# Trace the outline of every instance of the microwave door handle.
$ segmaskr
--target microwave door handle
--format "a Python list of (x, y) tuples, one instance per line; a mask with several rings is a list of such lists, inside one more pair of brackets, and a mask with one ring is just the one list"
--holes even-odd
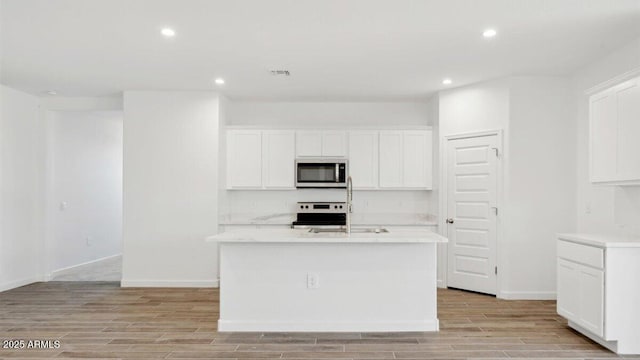
[(335, 165), (335, 181), (336, 183), (339, 182), (340, 179), (339, 174), (339, 165), (337, 162)]

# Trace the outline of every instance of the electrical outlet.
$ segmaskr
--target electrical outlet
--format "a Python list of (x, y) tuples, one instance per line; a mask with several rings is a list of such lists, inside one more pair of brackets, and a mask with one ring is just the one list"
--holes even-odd
[(591, 202), (587, 202), (585, 205), (585, 214), (591, 214), (592, 211)]
[(315, 273), (308, 273), (307, 276), (307, 288), (310, 289), (315, 289), (319, 287), (319, 275)]
[(92, 238), (89, 236), (87, 236), (85, 240), (86, 240), (86, 244), (87, 246), (91, 246), (92, 244)]

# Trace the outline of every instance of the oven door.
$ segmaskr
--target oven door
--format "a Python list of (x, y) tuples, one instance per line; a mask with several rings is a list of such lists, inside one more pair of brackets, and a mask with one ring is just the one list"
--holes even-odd
[(305, 160), (296, 160), (296, 187), (302, 188), (306, 187), (317, 188), (327, 187), (334, 188), (346, 187), (346, 162), (336, 162), (335, 160), (330, 162), (325, 162)]

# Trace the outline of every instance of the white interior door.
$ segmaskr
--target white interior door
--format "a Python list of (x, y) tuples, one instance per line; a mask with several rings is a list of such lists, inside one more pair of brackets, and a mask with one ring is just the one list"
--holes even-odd
[(497, 183), (497, 135), (448, 140), (447, 145), (447, 211), (448, 257), (447, 286), (496, 295), (497, 283), (496, 253)]

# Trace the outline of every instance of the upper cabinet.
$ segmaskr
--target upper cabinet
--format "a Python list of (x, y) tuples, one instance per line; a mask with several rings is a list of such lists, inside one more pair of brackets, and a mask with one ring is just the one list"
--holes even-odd
[(589, 98), (590, 134), (590, 174), (592, 182), (613, 185), (640, 184), (640, 140), (640, 87), (640, 78), (634, 78), (595, 94)]
[(432, 186), (432, 130), (400, 130), (396, 131), (362, 130), (339, 131), (323, 130), (311, 131), (281, 130), (229, 129), (227, 133), (227, 189), (295, 189), (295, 157), (343, 157), (348, 159), (349, 173), (353, 178), (354, 190), (430, 190)]
[(342, 131), (296, 131), (296, 157), (345, 157), (347, 152), (347, 137), (346, 132)]
[(380, 188), (399, 188), (403, 186), (403, 163), (402, 159), (403, 155), (403, 131), (383, 131), (380, 133), (379, 160), (380, 182)]
[(263, 186), (266, 188), (273, 188), (290, 189), (295, 188), (295, 172), (294, 174), (295, 153), (294, 149), (295, 145), (295, 132), (288, 130), (275, 130), (271, 131), (263, 131), (262, 141), (263, 155)]
[(232, 189), (295, 189), (294, 173), (295, 147), (295, 132), (291, 130), (228, 130), (227, 135), (227, 188)]
[(256, 130), (231, 130), (227, 132), (227, 188), (258, 188), (262, 187), (262, 131)]
[(410, 188), (419, 188), (432, 189), (432, 175), (433, 171), (432, 158), (432, 131), (404, 131), (403, 136), (403, 186)]
[(380, 188), (387, 188), (392, 189), (396, 188), (415, 189), (432, 189), (433, 168), (432, 153), (433, 155), (432, 142), (432, 131), (428, 130), (409, 130), (405, 131), (381, 131), (379, 141), (379, 182)]
[(376, 189), (378, 186), (378, 131), (350, 131), (348, 135), (348, 145), (349, 173), (353, 179), (353, 185), (354, 189)]

